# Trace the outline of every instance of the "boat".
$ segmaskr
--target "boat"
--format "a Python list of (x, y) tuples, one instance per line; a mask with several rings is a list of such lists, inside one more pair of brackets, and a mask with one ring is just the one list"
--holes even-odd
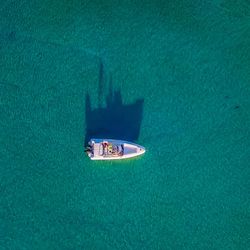
[(145, 153), (145, 148), (137, 144), (130, 142), (122, 140), (106, 139), (91, 139), (89, 142), (87, 147), (85, 151), (87, 153), (91, 160), (114, 160), (125, 159), (135, 157), (141, 155)]

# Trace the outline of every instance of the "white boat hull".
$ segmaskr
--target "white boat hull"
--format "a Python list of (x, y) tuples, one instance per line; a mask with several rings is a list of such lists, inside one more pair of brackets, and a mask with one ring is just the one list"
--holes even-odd
[(145, 148), (137, 144), (121, 140), (107, 139), (91, 139), (89, 142), (88, 156), (89, 156), (91, 160), (114, 160), (125, 159), (135, 157), (141, 155), (145, 153)]

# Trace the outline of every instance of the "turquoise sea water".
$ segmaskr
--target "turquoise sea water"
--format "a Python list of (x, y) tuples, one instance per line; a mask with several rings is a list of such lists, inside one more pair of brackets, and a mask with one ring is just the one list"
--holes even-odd
[[(5, 0), (0, 7), (0, 224), (0, 249), (248, 249), (250, 232), (249, 215), (250, 105), (250, 5), (248, 0), (186, 1), (125, 1), (35, 0), (27, 1)], [(143, 157), (119, 162), (91, 162), (83, 152), (84, 144), (88, 137), (100, 135), (126, 138), (145, 146), (147, 151)]]

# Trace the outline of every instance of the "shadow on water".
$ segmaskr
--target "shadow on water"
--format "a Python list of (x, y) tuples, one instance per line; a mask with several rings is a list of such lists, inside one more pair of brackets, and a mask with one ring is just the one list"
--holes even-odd
[[(85, 105), (86, 125), (85, 146), (90, 139), (91, 138), (101, 138), (120, 139), (132, 141), (136, 141), (139, 136), (141, 124), (143, 113), (143, 107), (144, 99), (137, 99), (134, 103), (128, 104), (123, 104), (122, 95), (121, 90), (114, 90), (112, 84), (112, 79), (110, 76), (109, 79), (108, 89), (107, 92), (105, 88), (106, 80), (106, 76), (104, 70), (104, 66), (101, 60), (100, 62), (99, 69), (98, 103), (98, 108), (92, 108), (91, 103), (91, 98), (89, 94), (86, 94)], [(102, 103), (106, 103), (103, 106)]]

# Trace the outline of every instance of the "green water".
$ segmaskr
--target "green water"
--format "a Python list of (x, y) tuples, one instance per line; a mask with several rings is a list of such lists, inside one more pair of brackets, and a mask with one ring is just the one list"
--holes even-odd
[[(249, 199), (250, 111), (250, 6), (248, 0), (186, 1), (107, 1), (7, 0), (0, 5), (0, 190), (0, 249), (248, 249), (250, 229), (249, 220), (250, 204)], [(147, 151), (145, 155), (136, 159), (119, 162), (91, 162), (82, 151), (87, 136), (95, 136), (100, 133), (128, 138), (146, 147)]]

